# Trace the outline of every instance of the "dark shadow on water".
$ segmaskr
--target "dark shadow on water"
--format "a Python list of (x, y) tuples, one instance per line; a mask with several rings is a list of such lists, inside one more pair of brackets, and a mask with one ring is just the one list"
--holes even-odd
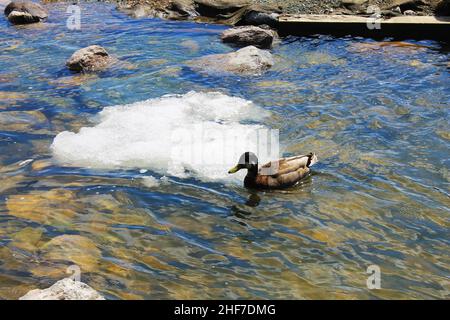
[(305, 190), (303, 188), (312, 186), (313, 181), (312, 177), (322, 174), (319, 172), (312, 172), (312, 173), (295, 185), (289, 188), (284, 189), (264, 190), (254, 190), (248, 189), (249, 194), (246, 199), (245, 203), (241, 204), (232, 205), (230, 208), (232, 215), (238, 218), (243, 219), (248, 219), (252, 215), (256, 213), (257, 208), (261, 203), (262, 199), (260, 195), (264, 194), (265, 196), (273, 198), (274, 197), (286, 195), (300, 195), (305, 194)]
[(254, 213), (254, 208), (258, 207), (261, 201), (260, 197), (257, 193), (257, 191), (250, 191), (250, 194), (246, 201), (244, 205), (232, 205), (230, 209), (233, 216), (235, 216), (241, 219), (246, 219), (251, 215)]
[(257, 207), (260, 203), (261, 199), (256, 193), (252, 193), (247, 200), (245, 204), (246, 205), (253, 208)]

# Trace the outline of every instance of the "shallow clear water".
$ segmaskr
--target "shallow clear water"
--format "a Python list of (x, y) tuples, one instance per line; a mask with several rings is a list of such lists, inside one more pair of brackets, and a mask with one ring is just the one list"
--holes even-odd
[[(107, 4), (82, 5), (82, 31), (73, 33), (66, 29), (66, 5), (49, 5), (50, 21), (43, 26), (11, 27), (2, 17), (0, 26), (0, 298), (14, 299), (37, 287), (43, 288), (66, 276), (66, 267), (74, 263), (80, 266), (83, 280), (110, 299), (142, 298), (294, 298), (449, 298), (450, 138), (450, 87), (448, 47), (433, 41), (381, 44), (368, 39), (320, 37), (304, 38), (288, 37), (273, 49), (276, 66), (262, 76), (248, 77), (199, 75), (186, 66), (187, 60), (213, 53), (229, 52), (233, 49), (221, 43), (217, 35), (227, 27), (150, 19), (130, 19)], [(105, 107), (135, 102), (168, 94), (184, 94), (192, 90), (201, 92), (213, 90), (251, 101), (271, 114), (263, 123), (266, 127), (279, 129), (285, 155), (315, 151), (320, 159), (310, 178), (292, 190), (252, 193), (239, 185), (168, 176), (168, 182), (151, 187), (141, 178), (152, 175), (159, 179), (160, 173), (135, 170), (73, 168), (59, 165), (53, 159), (50, 146), (58, 133), (92, 126), (93, 117)], [(64, 63), (75, 50), (94, 43), (104, 46), (123, 62), (100, 75), (76, 76), (65, 70)], [(373, 264), (381, 266), (381, 290), (368, 290), (366, 268)]]

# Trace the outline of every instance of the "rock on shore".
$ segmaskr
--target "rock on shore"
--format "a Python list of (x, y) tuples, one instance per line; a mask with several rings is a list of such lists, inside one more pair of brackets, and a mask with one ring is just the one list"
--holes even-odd
[(119, 9), (135, 17), (151, 16), (172, 19), (192, 19), (204, 22), (217, 22), (231, 25), (254, 24), (254, 25), (267, 24), (273, 27), (278, 22), (277, 18), (277, 14), (281, 12), (277, 6), (271, 5), (258, 4), (253, 0), (157, 0), (128, 0), (119, 4)]
[(435, 10), (435, 14), (439, 16), (450, 16), (450, 0), (442, 0), (436, 5)]
[(277, 35), (276, 31), (269, 29), (259, 27), (255, 26), (239, 26), (241, 27), (236, 27), (226, 30), (222, 33), (221, 38), (224, 43), (231, 43), (235, 44), (239, 46), (246, 46), (253, 45), (259, 48), (266, 49), (271, 48), (274, 39)]
[(254, 46), (247, 46), (235, 52), (224, 54), (215, 54), (202, 57), (189, 62), (190, 67), (194, 70), (211, 74), (231, 73), (239, 75), (259, 75), (266, 71), (273, 66), (274, 62), (271, 53), (265, 50), (258, 49)]
[(92, 288), (86, 284), (82, 282), (76, 281), (70, 278), (66, 278), (57, 282), (49, 288), (40, 290), (38, 289), (32, 290), (20, 298), (18, 300), (105, 300), (105, 298)]
[(201, 21), (207, 21), (218, 22), (233, 25), (256, 25), (267, 24), (275, 28), (278, 22), (277, 17), (279, 13), (288, 14), (338, 14), (367, 15), (367, 8), (374, 5), (382, 10), (383, 15), (409, 14), (412, 9), (416, 15), (449, 15), (447, 6), (448, 0), (285, 0), (281, 1), (277, 0), (126, 0), (120, 4), (121, 8), (133, 15), (146, 16), (155, 16), (173, 19), (197, 19)]
[(48, 14), (46, 10), (40, 5), (36, 3), (24, 1), (13, 1), (7, 5), (4, 11), (5, 15), (10, 22), (14, 24), (27, 24), (40, 22), (45, 20), (48, 18)]
[(104, 70), (106, 68), (111, 64), (113, 60), (108, 53), (103, 47), (97, 45), (93, 45), (88, 47), (80, 49), (74, 53), (66, 63), (67, 67), (71, 70), (75, 72), (92, 72)]

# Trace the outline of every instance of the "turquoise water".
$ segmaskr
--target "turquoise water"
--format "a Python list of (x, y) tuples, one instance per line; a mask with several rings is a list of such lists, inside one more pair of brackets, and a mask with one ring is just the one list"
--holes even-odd
[[(432, 41), (378, 42), (369, 39), (320, 36), (308, 38), (288, 37), (273, 49), (275, 66), (264, 75), (252, 77), (224, 76), (198, 74), (189, 68), (186, 61), (209, 54), (233, 51), (218, 39), (225, 26), (130, 18), (106, 4), (82, 4), (82, 31), (69, 31), (66, 27), (66, 5), (51, 4), (49, 22), (40, 26), (12, 27), (2, 17), (0, 26), (0, 299), (15, 299), (36, 287), (43, 288), (66, 276), (66, 267), (75, 263), (81, 268), (82, 280), (111, 299), (224, 298), (278, 299), (449, 298), (450, 138), (450, 86), (448, 45)], [(168, 182), (151, 187), (142, 182), (145, 176), (162, 177), (160, 172), (139, 173), (139, 169), (97, 169), (63, 166), (54, 161), (50, 147), (56, 135), (63, 131), (77, 132), (81, 127), (92, 127), (96, 115), (105, 107), (136, 102), (169, 94), (185, 94), (192, 90), (199, 92), (215, 91), (252, 101), (271, 114), (262, 123), (266, 128), (279, 129), (284, 155), (316, 152), (320, 160), (310, 177), (297, 187), (286, 191), (250, 192), (238, 184), (209, 181), (196, 177), (180, 178), (166, 174)], [(70, 73), (63, 64), (74, 51), (92, 44), (102, 45), (121, 62), (99, 75), (76, 76)], [(366, 268), (374, 264), (381, 268), (381, 290), (368, 290)]]

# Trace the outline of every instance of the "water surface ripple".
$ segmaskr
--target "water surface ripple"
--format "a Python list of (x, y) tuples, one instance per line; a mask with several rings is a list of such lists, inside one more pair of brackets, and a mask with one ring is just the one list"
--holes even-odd
[[(13, 27), (0, 18), (0, 299), (16, 299), (32, 288), (48, 286), (64, 276), (66, 267), (74, 263), (81, 267), (83, 280), (111, 299), (215, 298), (288, 299), (340, 298), (449, 298), (450, 138), (450, 98), (449, 54), (441, 43), (430, 41), (408, 41), (409, 45), (400, 44), (380, 45), (370, 39), (319, 37), (304, 38), (288, 37), (273, 49), (276, 66), (264, 75), (250, 78), (199, 75), (186, 66), (187, 60), (208, 54), (229, 52), (233, 49), (221, 43), (218, 36), (226, 27), (152, 19), (131, 19), (107, 4), (82, 4), (82, 31), (67, 31), (65, 5), (51, 3), (49, 23), (39, 26)], [(171, 177), (157, 187), (146, 186), (142, 177), (158, 173), (135, 170), (98, 170), (60, 166), (53, 162), (50, 145), (58, 133), (92, 125), (93, 117), (105, 107), (130, 103), (169, 94), (184, 94), (190, 90), (203, 91), (213, 90), (246, 99), (271, 112), (264, 125), (279, 129), (285, 155), (315, 151), (321, 161), (314, 169), (313, 175), (296, 188), (285, 191), (251, 193), (240, 186)], [(63, 63), (76, 49), (96, 43), (105, 47), (123, 63), (99, 75), (75, 76), (66, 70)], [(381, 267), (382, 290), (368, 290), (366, 268), (373, 263)]]

